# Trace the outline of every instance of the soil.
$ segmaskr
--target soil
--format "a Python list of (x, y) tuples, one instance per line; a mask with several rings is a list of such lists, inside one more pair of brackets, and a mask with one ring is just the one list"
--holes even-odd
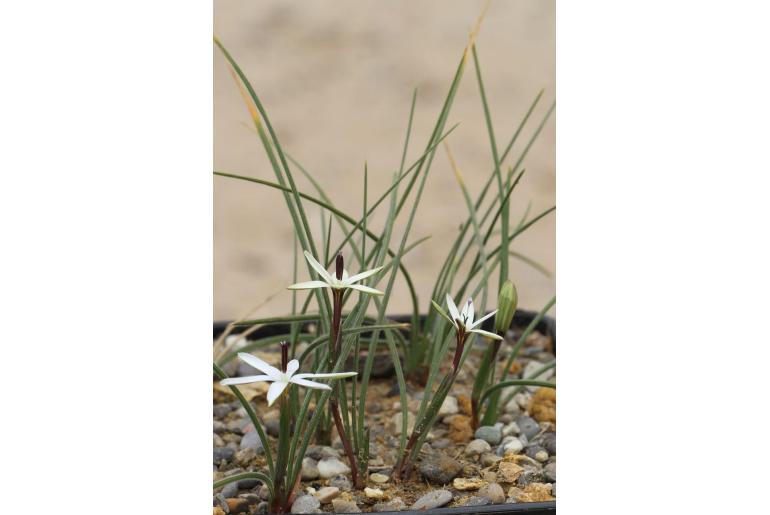
[[(457, 401), (458, 412), (440, 417), (431, 432), (410, 478), (395, 485), (391, 478), (384, 485), (368, 481), (367, 487), (382, 489), (385, 501), (368, 499), (361, 490), (341, 488), (339, 499), (354, 501), (362, 512), (372, 511), (375, 504), (400, 497), (406, 510), (419, 498), (430, 491), (444, 489), (452, 492), (452, 500), (444, 506), (455, 507), (470, 502), (493, 503), (555, 500), (555, 391), (547, 388), (526, 388), (517, 394), (508, 406), (500, 406), (498, 424), (505, 435), (501, 444), (492, 444), (490, 450), (480, 456), (466, 456), (466, 449), (475, 436), (470, 424), (470, 395), (474, 377), (484, 350), (480, 349), (469, 356), (450, 393)], [(371, 450), (369, 474), (378, 473), (389, 475), (397, 457), (398, 441), (395, 419), (401, 417), (399, 390), (394, 377), (372, 378), (368, 391), (367, 424), (371, 430)], [(265, 465), (264, 455), (240, 453), (246, 461), (239, 461), (240, 432), (229, 428), (249, 425), (245, 414), (229, 391), (215, 382), (215, 445), (223, 443), (237, 452), (234, 458), (214, 464), (214, 481), (238, 472), (262, 469)], [(549, 337), (535, 332), (530, 335), (511, 369), (510, 379), (520, 377), (530, 365), (530, 370), (554, 359), (553, 343)], [(439, 454), (458, 462), (459, 472), (454, 480), (445, 485), (425, 477), (420, 472), (420, 463), (433, 459)], [(250, 484), (248, 489), (241, 489), (226, 503), (245, 513), (257, 514), (265, 511), (264, 490)], [(276, 420), (277, 410), (266, 408), (264, 383), (240, 387), (263, 421)], [(312, 494), (331, 483), (340, 484), (336, 479), (312, 479), (301, 483), (298, 495)], [(409, 412), (416, 413), (424, 386), (411, 381), (407, 384)], [(506, 499), (481, 499), (480, 492), (494, 498), (488, 485), (499, 482)], [(336, 452), (342, 462), (348, 464), (335, 433), (331, 449), (325, 448), (327, 453)], [(277, 352), (253, 352), (269, 362), (277, 362)], [(501, 373), (508, 356), (502, 350), (497, 363), (497, 378)], [(221, 498), (214, 497), (215, 513), (225, 512)], [(509, 445), (514, 438), (523, 443), (505, 452), (503, 447)], [(323, 512), (334, 512), (333, 503), (320, 505)], [(530, 416), (537, 418), (534, 428), (525, 424)], [(269, 436), (271, 446), (275, 448), (276, 438)], [(502, 349), (511, 349), (510, 342), (504, 342)], [(233, 374), (237, 365), (233, 361), (229, 365)], [(232, 487), (227, 494), (235, 494)]]

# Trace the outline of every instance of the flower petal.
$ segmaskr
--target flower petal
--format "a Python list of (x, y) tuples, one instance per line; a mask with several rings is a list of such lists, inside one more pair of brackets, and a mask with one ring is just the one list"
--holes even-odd
[(321, 373), (317, 374), (311, 373), (303, 373), (295, 375), (292, 379), (296, 378), (300, 379), (311, 378), (318, 378), (337, 379), (351, 377), (356, 376), (358, 372), (341, 372), (339, 373)]
[(495, 310), (478, 320), (473, 322), (473, 324), (469, 327), (472, 329), (479, 326), (487, 319), (491, 317), (496, 314), (497, 310)]
[(290, 377), (299, 369), (300, 365), (298, 360), (297, 359), (293, 359), (287, 363), (287, 370), (286, 374)]
[(468, 332), (479, 334), (484, 336), (490, 338), (497, 340), (502, 340), (503, 338), (497, 334), (486, 331), (479, 329), (473, 329)]
[(326, 282), (322, 281), (314, 280), (315, 281), (310, 281), (298, 283), (288, 286), (287, 289), (296, 290), (302, 290), (318, 288), (327, 288), (330, 286)]
[(384, 295), (384, 293), (378, 290), (363, 285), (355, 284), (351, 284), (346, 286), (348, 288), (375, 295)]
[(310, 388), (326, 390), (331, 390), (331, 387), (328, 385), (296, 377), (292, 377), (290, 381), (295, 384)]
[(225, 386), (230, 385), (243, 384), (255, 382), (268, 381), (273, 381), (273, 377), (266, 375), (255, 375), (251, 376), (247, 376), (234, 378), (227, 378), (220, 381), (220, 384)]
[(446, 300), (447, 298), (447, 303), (452, 320), (458, 320), (458, 319), (462, 320), (459, 312), (451, 296), (447, 293)]
[(466, 302), (465, 306), (463, 307), (462, 314), (467, 325), (472, 325), (475, 313), (473, 302), (471, 297), (469, 297)]
[(332, 283), (330, 274), (326, 271), (325, 267), (314, 258), (308, 251), (304, 251), (304, 254), (311, 267), (314, 268), (321, 278), (328, 283)]
[(349, 285), (369, 277), (377, 273), (385, 267), (381, 266), (371, 270), (365, 271), (348, 278), (345, 283)]
[(238, 353), (238, 358), (243, 361), (271, 377), (274, 380), (278, 380), (281, 373), (277, 368), (270, 365), (264, 361), (257, 357), (246, 353)]
[(271, 384), (268, 391), (267, 396), (268, 406), (272, 406), (275, 401), (283, 392), (288, 386), (288, 382), (276, 381)]

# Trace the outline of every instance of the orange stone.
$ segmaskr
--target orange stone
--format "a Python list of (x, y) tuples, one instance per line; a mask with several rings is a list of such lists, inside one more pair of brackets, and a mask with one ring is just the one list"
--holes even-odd
[(230, 498), (226, 500), (228, 505), (230, 514), (234, 514), (241, 513), (245, 513), (249, 511), (249, 507), (247, 499), (237, 498)]
[(551, 494), (552, 490), (552, 485), (543, 483), (532, 483), (521, 489), (522, 488), (512, 487), (508, 492), (508, 496), (515, 498), (517, 502), (523, 503), (530, 502), (540, 502), (551, 501), (555, 499)]
[(449, 437), (454, 443), (461, 443), (470, 441), (473, 437), (474, 433), (471, 427), (470, 417), (460, 414), (453, 416), (450, 426)]
[(465, 395), (460, 395), (457, 397), (460, 413), (470, 416), (472, 413), (471, 400), (469, 396)]
[(528, 410), (531, 416), (539, 422), (556, 422), (556, 390), (552, 388), (547, 388), (543, 387), (536, 390), (528, 406)]

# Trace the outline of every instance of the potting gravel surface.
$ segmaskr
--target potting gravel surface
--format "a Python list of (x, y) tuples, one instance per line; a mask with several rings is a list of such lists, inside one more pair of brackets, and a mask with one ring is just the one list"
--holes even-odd
[[(361, 491), (352, 488), (350, 470), (339, 439), (334, 431), (331, 446), (310, 445), (304, 457), (301, 484), (291, 511), (295, 513), (349, 513), (431, 509), (440, 507), (481, 506), (491, 504), (539, 502), (556, 500), (556, 446), (555, 389), (526, 387), (501, 409), (495, 425), (479, 427), (474, 433), (470, 421), (470, 393), (483, 351), (480, 347), (469, 356), (441, 410), (438, 420), (429, 435), (410, 479), (394, 484), (389, 476), (398, 456), (399, 437), (403, 418), (396, 377), (373, 378), (368, 389), (366, 420), (370, 430), (370, 455), (367, 486)], [(228, 388), (215, 382), (213, 416), (213, 475), (215, 481), (242, 472), (267, 469), (260, 441), (244, 410)], [(214, 491), (213, 515), (267, 513), (267, 489), (258, 480), (246, 479)], [(551, 339), (535, 332), (528, 337), (511, 369), (508, 379), (526, 377), (554, 357)], [(265, 398), (267, 383), (255, 383), (238, 387), (254, 407), (263, 424), (274, 452), (279, 423), (277, 405), (267, 409)], [(423, 394), (420, 382), (408, 381), (408, 427), (410, 431)], [(233, 360), (224, 367), (229, 375), (247, 375), (256, 373), (251, 367)], [(500, 377), (512, 344), (507, 340), (501, 347), (496, 377)], [(252, 353), (273, 364), (279, 361), (279, 353), (267, 351)], [(550, 369), (536, 379), (555, 381), (554, 369)], [(375, 362), (387, 368), (390, 358), (384, 355)], [(501, 401), (507, 396), (507, 390), (503, 390)]]

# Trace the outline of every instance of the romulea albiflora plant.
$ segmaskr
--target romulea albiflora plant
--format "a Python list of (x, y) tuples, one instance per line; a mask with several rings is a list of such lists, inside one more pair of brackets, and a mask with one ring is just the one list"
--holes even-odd
[[(555, 386), (532, 378), (508, 380), (509, 371), (524, 341), (555, 302), (554, 297), (510, 346), (510, 329), (517, 303), (516, 289), (509, 279), (509, 260), (518, 258), (544, 274), (547, 270), (511, 248), (514, 241), (537, 222), (555, 211), (554, 205), (531, 217), (529, 206), (515, 224), (510, 219), (511, 196), (524, 175), (523, 161), (554, 109), (551, 104), (510, 165), (505, 165), (544, 93), (537, 95), (505, 146), (498, 148), (473, 36), (464, 50), (427, 143), (417, 157), (406, 166), (417, 95), (413, 92), (400, 164), (387, 190), (371, 200), (368, 193), (368, 166), (363, 167), (362, 213), (356, 217), (338, 208), (309, 171), (284, 151), (256, 92), (235, 60), (218, 40), (214, 40), (226, 60), (244, 100), (275, 177), (275, 181), (217, 170), (216, 175), (271, 187), (282, 194), (296, 234), (292, 291), (292, 314), (283, 317), (233, 322), (216, 342), (215, 375), (232, 390), (245, 409), (262, 442), (265, 455), (265, 469), (237, 474), (213, 483), (215, 488), (247, 477), (260, 479), (269, 488), (272, 512), (289, 512), (301, 478), (302, 461), (310, 442), (331, 444), (333, 429), (340, 438), (356, 489), (365, 486), (368, 473), (370, 434), (366, 416), (367, 394), (375, 358), (383, 349), (393, 362), (403, 415), (399, 444), (399, 457), (391, 472), (395, 481), (407, 479), (442, 405), (471, 351), (484, 353), (471, 394), (474, 425), (496, 422), (498, 409), (525, 385)], [(466, 216), (437, 274), (430, 297), (423, 309), (403, 257), (428, 238), (410, 240), (412, 226), (439, 146), (443, 143), (465, 202)], [(493, 166), (476, 199), (472, 198), (446, 141), (457, 125), (447, 128), (448, 117), (467, 64), (472, 60), (484, 114)], [(238, 390), (239, 383), (269, 381), (268, 404), (280, 403), (280, 428), (277, 445), (272, 448), (252, 404)], [(411, 296), (411, 311), (408, 324), (388, 319), (388, 306), (398, 277)], [(408, 429), (407, 379), (424, 391), (411, 433)], [(263, 374), (229, 379), (223, 367), (237, 357)], [(244, 338), (266, 323), (283, 323), (287, 332), (249, 341)], [(248, 352), (281, 344), (280, 369)], [(321, 208), (321, 238), (310, 228), (307, 209), (311, 205)], [(298, 172), (308, 180), (315, 192), (299, 191), (294, 173)], [(377, 209), (385, 211), (384, 224), (374, 229), (369, 219)], [(346, 270), (344, 254), (362, 272), (351, 276)], [(233, 344), (222, 345), (236, 328), (244, 330)], [(298, 268), (304, 261), (309, 278), (300, 282)], [(488, 296), (497, 296), (497, 309), (489, 312)], [(506, 364), (499, 378), (495, 377), (496, 365), (503, 358)], [(394, 234), (395, 221), (404, 221), (400, 238)], [(299, 259), (300, 248), (306, 260)]]

